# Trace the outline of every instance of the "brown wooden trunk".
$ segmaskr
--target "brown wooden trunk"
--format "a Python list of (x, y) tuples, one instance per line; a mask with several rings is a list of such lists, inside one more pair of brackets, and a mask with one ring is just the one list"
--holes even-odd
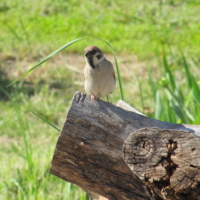
[[(200, 126), (176, 124), (155, 120), (133, 112), (128, 111), (104, 101), (98, 100), (96, 104), (91, 101), (89, 96), (79, 92), (77, 92), (74, 97), (73, 101), (57, 143), (52, 162), (50, 173), (79, 186), (88, 192), (91, 191), (101, 195), (111, 200), (148, 200), (153, 199), (157, 200), (164, 199), (178, 199), (177, 195), (182, 199), (188, 199), (187, 195), (191, 196), (190, 200), (198, 198), (200, 187), (200, 172), (199, 168), (200, 164), (199, 147)], [(189, 178), (184, 180), (185, 177)]]

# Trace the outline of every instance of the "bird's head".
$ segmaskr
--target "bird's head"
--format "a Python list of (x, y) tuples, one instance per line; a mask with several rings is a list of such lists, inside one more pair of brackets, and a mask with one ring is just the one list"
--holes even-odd
[(105, 58), (103, 53), (98, 47), (94, 46), (90, 46), (86, 47), (84, 51), (84, 55), (86, 59), (86, 61), (93, 69), (97, 67), (99, 63), (101, 63)]

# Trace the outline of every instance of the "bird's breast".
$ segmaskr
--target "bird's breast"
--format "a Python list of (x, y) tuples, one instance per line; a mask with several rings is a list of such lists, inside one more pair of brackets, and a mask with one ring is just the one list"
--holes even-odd
[(106, 96), (110, 93), (112, 93), (115, 87), (115, 81), (113, 75), (113, 70), (112, 72), (105, 67), (99, 66), (94, 69), (91, 68), (86, 66), (84, 71), (85, 79), (85, 89), (87, 93), (97, 96), (97, 98), (101, 98)]

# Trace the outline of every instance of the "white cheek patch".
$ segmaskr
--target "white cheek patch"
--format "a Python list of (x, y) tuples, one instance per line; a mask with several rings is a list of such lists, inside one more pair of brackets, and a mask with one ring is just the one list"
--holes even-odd
[(92, 63), (93, 61), (94, 66), (96, 66), (104, 60), (104, 55), (100, 52), (96, 52), (92, 58)]

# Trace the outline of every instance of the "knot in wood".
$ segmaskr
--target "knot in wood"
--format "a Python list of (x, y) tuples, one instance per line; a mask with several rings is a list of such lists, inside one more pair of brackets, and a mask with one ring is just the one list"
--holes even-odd
[[(156, 141), (154, 137), (148, 133), (147, 129), (146, 128), (144, 129), (140, 129), (129, 135), (129, 136), (125, 141), (123, 147), (123, 158), (125, 161), (133, 171), (138, 173), (136, 173), (140, 178), (145, 179), (144, 174), (145, 170), (148, 165), (154, 165), (155, 161)], [(149, 162), (150, 159), (153, 162)], [(145, 166), (145, 168), (142, 167)]]
[(146, 136), (144, 137), (142, 137), (136, 138), (136, 143), (134, 147), (133, 147), (136, 153), (136, 157), (144, 158), (149, 156), (151, 153), (153, 145), (153, 142), (149, 139), (151, 138), (147, 138)]
[(128, 158), (127, 162), (130, 164), (134, 164), (143, 163), (147, 162), (149, 156), (151, 156), (151, 152), (153, 151), (154, 146), (152, 141), (148, 137), (144, 136), (145, 137), (135, 137), (134, 140), (131, 141), (131, 143), (126, 143), (126, 145), (124, 145), (124, 153), (125, 151), (128, 156), (130, 153), (134, 156)]

